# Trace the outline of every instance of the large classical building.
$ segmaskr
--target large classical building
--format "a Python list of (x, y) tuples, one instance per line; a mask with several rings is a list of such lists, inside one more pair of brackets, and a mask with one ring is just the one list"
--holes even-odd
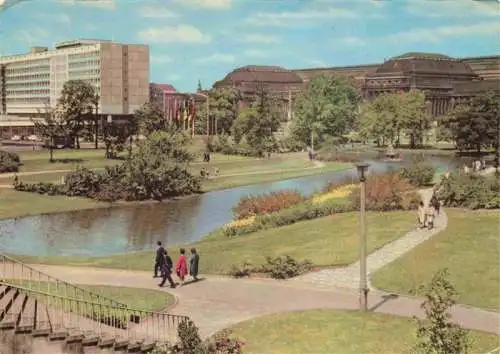
[(125, 44), (115, 43), (111, 41), (87, 39), (58, 43), (53, 50), (46, 47), (34, 47), (26, 54), (0, 57), (0, 126), (21, 126), (30, 125), (30, 118), (35, 118), (46, 111), (47, 107), (55, 107), (63, 86), (69, 80), (80, 79), (91, 83), (99, 96), (98, 111), (100, 115), (126, 116), (131, 114), (149, 99), (149, 47), (145, 45)]
[(312, 78), (319, 75), (333, 76), (347, 79), (357, 87), (364, 98), (369, 100), (382, 93), (414, 90), (418, 89), (426, 93), (430, 115), (437, 116), (446, 112), (454, 101), (466, 99), (492, 89), (500, 95), (500, 55), (463, 58), (456, 59), (444, 55), (432, 53), (407, 53), (382, 62), (363, 65), (323, 68), (314, 68), (290, 70), (281, 67), (265, 66), (247, 66), (233, 70), (222, 80), (215, 83), (213, 88), (234, 88), (239, 90), (242, 97), (243, 104), (253, 99), (259, 86), (263, 86), (282, 100), (289, 118), (291, 114), (291, 103), (296, 93), (303, 89)]

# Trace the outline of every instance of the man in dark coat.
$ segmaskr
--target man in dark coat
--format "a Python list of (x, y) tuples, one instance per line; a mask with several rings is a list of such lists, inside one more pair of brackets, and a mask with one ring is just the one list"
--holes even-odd
[(158, 271), (161, 271), (165, 259), (164, 254), (165, 256), (166, 252), (160, 241), (157, 242), (158, 248), (156, 252), (154, 268), (154, 273), (153, 278), (159, 277), (158, 276)]
[(190, 274), (196, 282), (198, 280), (197, 275), (198, 277), (199, 256), (195, 248), (193, 248), (191, 249), (190, 268)]
[(163, 287), (166, 281), (167, 280), (168, 280), (171, 288), (175, 288), (176, 285), (173, 281), (171, 276), (172, 272), (173, 264), (172, 260), (170, 256), (169, 257), (166, 251), (164, 253), (164, 260), (162, 266), (162, 282), (158, 286)]

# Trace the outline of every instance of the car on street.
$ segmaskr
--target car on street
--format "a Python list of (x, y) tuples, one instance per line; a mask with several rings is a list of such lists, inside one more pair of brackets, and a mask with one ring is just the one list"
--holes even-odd
[(32, 134), (28, 136), (27, 139), (29, 141), (40, 141), (40, 139), (37, 135), (33, 134)]
[(22, 139), (20, 135), (13, 135), (10, 140), (13, 141), (21, 141)]

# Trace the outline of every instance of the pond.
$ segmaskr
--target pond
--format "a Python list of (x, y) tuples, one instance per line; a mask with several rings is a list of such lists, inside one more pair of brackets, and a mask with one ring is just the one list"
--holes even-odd
[[(45, 256), (100, 256), (151, 249), (159, 240), (168, 245), (183, 244), (200, 240), (203, 236), (232, 220), (232, 208), (244, 196), (261, 194), (286, 189), (295, 189), (307, 195), (323, 188), (327, 183), (340, 181), (346, 178), (356, 178), (356, 169), (349, 169), (296, 179), (267, 183), (212, 192), (197, 196), (157, 203), (98, 209), (34, 216), (0, 221), (0, 245), (6, 253)], [(429, 162), (442, 169), (455, 168), (456, 161), (448, 157), (431, 157)], [(371, 160), (367, 161), (370, 165), (370, 173), (381, 172), (400, 167), (393, 163), (385, 163)]]

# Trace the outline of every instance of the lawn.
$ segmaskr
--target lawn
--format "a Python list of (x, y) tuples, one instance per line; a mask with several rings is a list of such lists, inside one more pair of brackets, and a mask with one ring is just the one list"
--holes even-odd
[[(223, 236), (215, 237), (185, 246), (189, 248), (196, 247), (200, 255), (200, 272), (206, 274), (227, 274), (231, 269), (233, 265), (242, 265), (246, 260), (254, 265), (262, 264), (265, 260), (265, 256), (289, 255), (299, 260), (309, 259), (315, 266), (338, 266), (353, 263), (358, 259), (358, 213), (341, 213), (328, 217), (294, 224), (278, 228), (261, 231), (239, 237), (229, 238)], [(15, 257), (27, 263), (61, 264), (113, 268), (129, 268), (139, 270), (151, 270), (152, 252), (139, 252), (126, 255), (119, 255), (104, 257), (28, 257), (16, 255)], [(368, 213), (367, 217), (368, 233), (368, 251), (374, 251), (389, 242), (406, 234), (414, 225), (414, 214), (407, 212), (392, 212), (388, 213)], [(169, 249), (170, 254), (174, 259), (178, 253), (178, 247)]]
[(462, 211), (453, 209), (446, 211), (449, 219), (447, 229), (417, 247), (401, 258), (383, 268), (373, 275), (372, 284), (378, 288), (399, 293), (422, 295), (418, 290), (419, 285), (428, 283), (439, 268), (448, 268), (450, 275), (450, 279), (461, 296), (458, 302), (488, 308), (499, 309), (500, 301), (500, 270), (498, 266), (498, 261), (500, 256), (499, 243), (499, 229), (500, 211)]
[[(326, 309), (283, 313), (256, 318), (239, 324), (231, 328), (232, 336), (243, 339), (248, 343), (244, 346), (244, 353), (266, 354), (279, 353), (296, 354), (309, 353), (319, 354), (323, 353), (348, 354), (368, 353), (373, 354), (399, 354), (410, 353), (416, 342), (416, 324), (410, 319), (386, 315), (371, 313), (364, 314), (356, 311), (339, 311)], [(486, 353), (499, 346), (499, 336), (478, 332), (470, 332), (470, 338), (471, 344), (470, 353)]]

